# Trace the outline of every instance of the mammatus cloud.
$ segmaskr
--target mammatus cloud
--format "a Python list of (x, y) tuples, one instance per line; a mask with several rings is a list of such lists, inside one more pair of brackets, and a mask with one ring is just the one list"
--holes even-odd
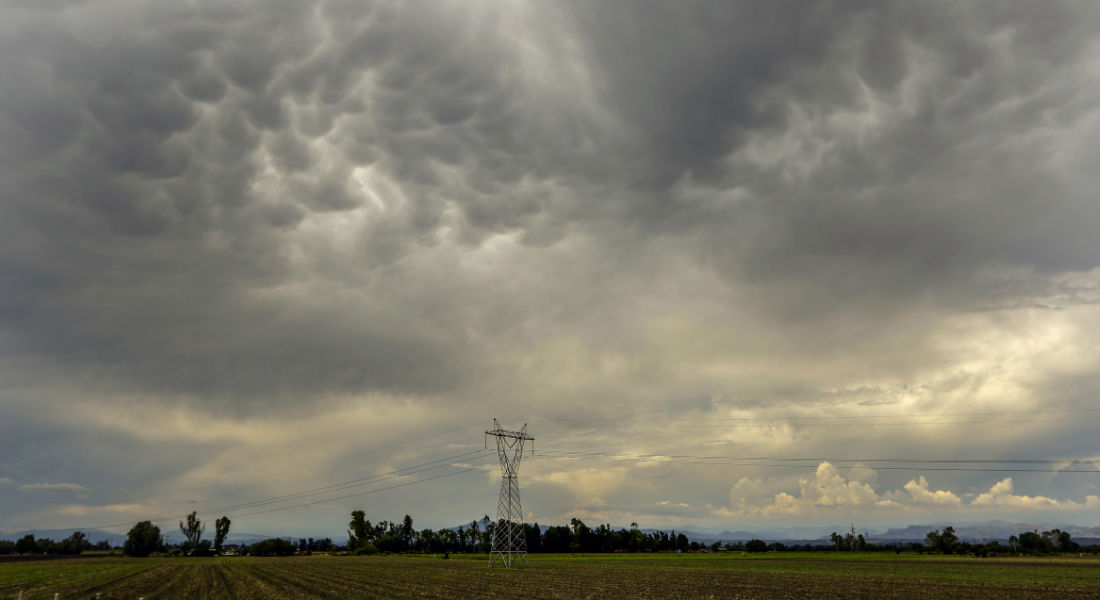
[[(1096, 455), (1094, 412), (1100, 366), (1100, 171), (1093, 160), (1100, 129), (1100, 15), (1089, 1), (1030, 4), (880, 3), (809, 8), (798, 2), (635, 5), (556, 3), (307, 1), (246, 6), (215, 0), (181, 3), (100, 0), (84, 2), (8, 2), (0, 9), (0, 470), (14, 482), (84, 482), (89, 520), (135, 504), (155, 514), (190, 512), (189, 498), (216, 506), (305, 489), (481, 447), (472, 422), (497, 416), (531, 424), (548, 448), (676, 455), (914, 456), (932, 447), (945, 457), (1014, 458), (1023, 446), (1042, 459)], [(725, 505), (729, 478), (654, 459), (649, 466), (587, 463), (576, 470), (531, 465), (531, 511), (555, 516), (576, 508), (641, 521), (663, 500), (661, 511)], [(799, 482), (762, 468), (742, 474), (730, 510), (924, 506), (965, 510), (988, 492), (990, 510), (1008, 510), (1017, 494), (971, 475), (947, 479), (838, 469)], [(388, 519), (417, 501), (444, 526), (482, 512), (493, 482), (447, 480), (454, 509), (430, 504), (432, 494), (371, 496)], [(0, 519), (47, 519), (50, 506), (73, 513), (71, 498), (43, 491), (0, 497)], [(1098, 493), (1095, 479), (1027, 480), (1013, 481), (1026, 498), (1080, 498)], [(340, 524), (350, 505), (299, 512), (302, 522)]]
[[(771, 320), (777, 341), (801, 334), (781, 325), (806, 314), (807, 339), (884, 341), (850, 320), (861, 314), (880, 331), (918, 330), (945, 316), (999, 307), (1095, 305), (1095, 285), (1068, 291), (1064, 278), (1095, 268), (1095, 170), (1080, 160), (1097, 130), (1095, 41), (1070, 2), (1044, 7), (1042, 20), (1020, 7), (991, 19), (982, 11), (925, 5), (805, 14), (805, 7), (778, 5), (747, 17), (735, 8), (648, 7), (626, 19), (609, 7), (443, 3), (432, 6), (319, 2), (245, 10), (221, 3), (134, 8), (122, 1), (33, 10), (17, 5), (5, 8), (4, 199), (4, 279), (21, 292), (0, 304), (8, 336), (41, 367), (69, 369), (114, 389), (159, 390), (224, 411), (280, 408), (300, 393), (356, 393), (365, 389), (420, 395), (474, 387), (484, 376), (508, 377), (497, 359), (511, 352), (538, 352), (547, 335), (622, 340), (657, 314), (701, 324), (676, 308), (688, 292), (730, 307), (712, 318)], [(1040, 44), (1049, 28), (1060, 33), (1060, 44)], [(683, 268), (696, 274), (695, 284), (676, 280)]]

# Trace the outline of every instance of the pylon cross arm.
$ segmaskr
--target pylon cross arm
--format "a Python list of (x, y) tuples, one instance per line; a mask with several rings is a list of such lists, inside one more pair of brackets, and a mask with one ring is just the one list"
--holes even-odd
[(533, 440), (533, 437), (521, 431), (497, 430), (488, 430), (484, 433), (502, 438), (508, 438), (516, 440)]

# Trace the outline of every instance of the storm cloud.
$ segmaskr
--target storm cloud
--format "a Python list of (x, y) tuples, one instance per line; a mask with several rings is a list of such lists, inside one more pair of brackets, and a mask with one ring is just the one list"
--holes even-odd
[[(1094, 460), (1100, 347), (1100, 163), (1100, 13), (1092, 3), (761, 3), (220, 2), (103, 2), (7, 2), (0, 9), (0, 398), (4, 414), (0, 444), (1, 529), (53, 518), (14, 489), (78, 490), (89, 502), (57, 513), (108, 519), (167, 509), (184, 495), (205, 506), (306, 488), (480, 442), (477, 428), (450, 432), (439, 448), (397, 446), (408, 437), (497, 416), (539, 427), (548, 448), (707, 454), (710, 448), (685, 443), (682, 425), (698, 426), (727, 452), (828, 457), (843, 454), (1010, 458), (1025, 441), (1030, 457)], [(604, 465), (599, 477), (548, 458), (532, 464), (535, 515), (544, 520), (575, 514), (717, 525), (741, 513), (730, 489), (758, 481), (758, 515), (784, 494), (800, 507), (796, 474), (759, 468), (703, 473), (694, 498), (669, 498), (690, 477), (660, 464)], [(914, 472), (858, 490), (884, 507), (907, 494), (983, 494), (977, 498), (1044, 498), (1071, 508), (1095, 501), (1096, 476), (1008, 479), (996, 474), (953, 475), (936, 490)], [(1027, 415), (1025, 424), (925, 424), (909, 414)], [(483, 480), (463, 485), (470, 502), (427, 519), (437, 527), (484, 512)], [(819, 428), (837, 417), (866, 427)], [(147, 458), (140, 463), (119, 459), (135, 447)], [(876, 426), (882, 415), (898, 415), (899, 427)], [(325, 450), (301, 450), (312, 440), (328, 440)]]

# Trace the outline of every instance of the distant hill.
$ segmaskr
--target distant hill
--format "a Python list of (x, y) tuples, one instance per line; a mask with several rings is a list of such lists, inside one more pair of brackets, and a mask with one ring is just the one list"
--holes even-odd
[[(34, 535), (35, 539), (49, 538), (58, 541), (62, 540), (70, 536), (73, 532), (78, 530), (72, 529), (54, 530), (34, 529), (8, 533), (0, 533), (0, 540), (15, 541), (29, 534)], [(88, 541), (94, 544), (101, 541), (106, 540), (113, 546), (121, 546), (125, 541), (127, 536), (124, 534), (119, 534), (101, 530), (91, 529), (80, 529), (86, 534)]]
[[(0, 533), (0, 540), (15, 541), (31, 533), (37, 539), (48, 538), (59, 541), (68, 537), (76, 530), (72, 529), (54, 530), (31, 529), (12, 533)], [(88, 530), (79, 530), (84, 532), (89, 542), (93, 544), (105, 540), (113, 547), (122, 546), (127, 538), (127, 534), (114, 533), (102, 530), (92, 529)], [(231, 531), (226, 540), (227, 544), (250, 544), (272, 537), (271, 536), (249, 533), (235, 533)], [(164, 533), (165, 541), (170, 544), (177, 544), (183, 541), (182, 533), (175, 529)], [(213, 539), (213, 535), (204, 535), (204, 539)]]
[[(896, 543), (923, 542), (929, 532), (953, 526), (958, 537), (964, 542), (983, 543), (994, 541), (1007, 542), (1010, 536), (1029, 531), (1048, 531), (1056, 528), (1069, 533), (1075, 541), (1085, 544), (1097, 543), (1100, 538), (1100, 526), (1085, 526), (1058, 524), (1015, 523), (995, 520), (986, 522), (958, 524), (954, 523), (920, 524), (882, 530), (856, 528), (858, 533), (865, 533), (871, 543)], [(770, 542), (829, 545), (831, 532), (843, 534), (849, 530), (850, 526), (821, 527), (806, 526), (794, 527), (775, 527), (746, 530), (723, 531), (718, 533), (697, 532), (686, 529), (676, 529), (677, 534), (684, 533), (690, 540), (710, 544), (716, 541), (729, 542), (742, 542), (753, 539), (759, 539)], [(671, 530), (643, 529), (647, 533)]]
[[(900, 528), (890, 528), (884, 531), (869, 529), (856, 529), (860, 533), (867, 533), (870, 543), (900, 543), (923, 542), (928, 532), (952, 525), (961, 541), (974, 543), (984, 543), (996, 540), (1004, 543), (1012, 536), (1028, 531), (1048, 531), (1056, 528), (1069, 533), (1075, 541), (1084, 544), (1100, 543), (1100, 526), (1082, 526), (1063, 524), (1014, 523), (996, 520), (978, 523), (940, 523), (911, 525)], [(683, 533), (690, 540), (710, 545), (717, 541), (728, 543), (759, 539), (770, 542), (829, 545), (831, 532), (845, 533), (850, 526), (821, 527), (817, 526), (799, 526), (795, 527), (774, 527), (709, 533), (676, 528), (676, 534)], [(30, 533), (37, 539), (48, 538), (59, 541), (69, 536), (75, 530), (49, 530), (33, 529), (11, 533), (0, 533), (0, 540), (14, 541)], [(113, 546), (122, 546), (127, 535), (100, 530), (82, 530), (92, 544), (105, 540)], [(236, 533), (231, 531), (227, 539), (228, 544), (250, 544), (276, 536), (251, 533)], [(184, 540), (181, 532), (174, 528), (163, 533), (167, 543), (177, 544)], [(347, 537), (340, 536), (331, 538), (336, 545), (346, 544)], [(672, 532), (673, 528), (659, 530), (647, 528), (641, 530), (648, 534), (660, 531)], [(293, 540), (303, 537), (328, 537), (307, 535), (282, 537)], [(204, 539), (212, 539), (213, 535), (208, 532)], [(541, 528), (544, 533), (548, 526), (542, 524)], [(626, 528), (615, 526), (616, 530)]]
[[(251, 533), (235, 533), (231, 530), (226, 539), (226, 544), (249, 544), (279, 536), (274, 536)], [(183, 542), (185, 538), (181, 532), (176, 528), (171, 531), (164, 533), (165, 542), (169, 544), (178, 544)], [(203, 539), (208, 539), (213, 540), (213, 533), (209, 530), (203, 535)], [(124, 541), (126, 536), (122, 536)]]
[(1069, 533), (1074, 539), (1079, 541), (1100, 538), (1100, 526), (1087, 527), (1064, 524), (1011, 523), (1003, 521), (991, 521), (983, 523), (955, 525), (949, 523), (921, 525), (913, 525), (903, 528), (893, 528), (881, 533), (872, 534), (873, 540), (886, 541), (904, 541), (923, 542), (928, 532), (935, 530), (941, 530), (945, 527), (953, 526), (956, 534), (962, 541), (983, 543), (993, 541), (1007, 541), (1011, 536), (1030, 531), (1048, 531), (1056, 528)]

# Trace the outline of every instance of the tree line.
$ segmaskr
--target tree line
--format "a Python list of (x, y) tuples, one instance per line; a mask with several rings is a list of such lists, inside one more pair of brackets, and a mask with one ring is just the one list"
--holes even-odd
[[(528, 553), (708, 551), (728, 550), (754, 552), (779, 551), (880, 551), (958, 554), (985, 556), (1000, 554), (1051, 554), (1081, 552), (1100, 553), (1100, 546), (1092, 545), (1085, 548), (1072, 540), (1070, 534), (1057, 529), (1043, 532), (1025, 532), (1010, 537), (1008, 546), (995, 541), (982, 544), (972, 544), (960, 541), (952, 527), (930, 532), (923, 543), (871, 543), (865, 534), (857, 533), (854, 527), (843, 535), (835, 532), (831, 535), (832, 545), (768, 543), (758, 539), (731, 543), (713, 542), (709, 546), (689, 539), (683, 533), (659, 531), (641, 531), (635, 522), (628, 528), (615, 529), (606, 523), (591, 527), (578, 518), (573, 518), (568, 525), (549, 526), (544, 529), (537, 523), (522, 525)], [(352, 512), (349, 524), (347, 551), (358, 554), (385, 552), (449, 553), (484, 553), (490, 551), (493, 532), (497, 526), (487, 515), (464, 526), (435, 530), (415, 530), (413, 518), (408, 515), (398, 522), (382, 521), (372, 524), (361, 509)]]
[[(724, 544), (719, 541), (706, 545), (688, 539), (684, 533), (640, 530), (636, 522), (625, 528), (614, 529), (608, 523), (591, 527), (578, 518), (573, 518), (568, 525), (541, 527), (538, 523), (521, 524), (529, 553), (568, 553), (700, 551), (739, 550), (750, 552), (785, 551), (889, 551), (984, 556), (1010, 554), (1036, 555), (1081, 552), (1100, 553), (1100, 547), (1093, 545), (1083, 548), (1062, 530), (1024, 532), (1010, 537), (1007, 545), (997, 541), (975, 544), (961, 542), (952, 526), (929, 532), (924, 542), (873, 544), (862, 534), (857, 534), (854, 527), (844, 535), (833, 532), (828, 546), (819, 544), (787, 545), (777, 542), (768, 543), (758, 539)], [(382, 520), (372, 524), (363, 510), (354, 510), (348, 525), (348, 543), (343, 547), (329, 539), (301, 538), (297, 542), (282, 538), (273, 538), (246, 545), (225, 546), (231, 523), (227, 516), (216, 519), (213, 539), (202, 539), (206, 527), (194, 511), (178, 524), (185, 541), (177, 545), (166, 544), (159, 527), (148, 520), (139, 522), (131, 528), (121, 549), (125, 555), (140, 557), (161, 553), (186, 556), (209, 556), (228, 553), (273, 556), (341, 551), (357, 554), (394, 553), (486, 553), (490, 551), (493, 534), (498, 525), (486, 516), (459, 527), (438, 529), (416, 529), (410, 514), (399, 521)], [(92, 545), (83, 532), (77, 531), (59, 542), (29, 534), (14, 542), (0, 540), (0, 554), (74, 555), (87, 550), (113, 550), (105, 540)]]
[(926, 535), (924, 546), (920, 551), (949, 555), (973, 555), (983, 557), (993, 555), (1041, 555), (1082, 552), (1097, 553), (1100, 548), (1094, 545), (1084, 548), (1078, 543), (1074, 541), (1069, 533), (1056, 529), (1041, 532), (1037, 530), (1010, 536), (1007, 546), (996, 540), (986, 543), (972, 544), (960, 541), (953, 528), (949, 526), (941, 530), (933, 530)]
[(110, 544), (104, 540), (92, 545), (87, 539), (86, 534), (80, 531), (76, 531), (61, 541), (55, 541), (50, 538), (37, 538), (32, 534), (28, 534), (15, 541), (0, 540), (0, 554), (22, 554), (77, 555), (86, 550), (111, 550)]
[[(348, 530), (348, 551), (357, 554), (371, 554), (380, 552), (449, 553), (485, 553), (490, 551), (493, 534), (498, 525), (487, 516), (458, 527), (435, 530), (414, 528), (414, 519), (406, 514), (401, 521), (381, 521), (372, 524), (361, 509), (352, 512)], [(551, 526), (544, 530), (538, 523), (522, 524), (528, 553), (551, 552), (589, 552), (698, 550), (704, 547), (697, 542), (690, 542), (684, 533), (668, 532), (642, 532), (633, 522), (630, 529), (614, 529), (605, 523), (591, 528), (578, 518), (572, 518), (569, 525)]]
[(1085, 547), (1074, 541), (1069, 533), (1060, 530), (1023, 532), (1009, 537), (1007, 545), (997, 541), (974, 543), (962, 542), (951, 525), (941, 530), (935, 530), (928, 532), (923, 543), (917, 542), (902, 543), (872, 544), (861, 534), (857, 535), (854, 528), (849, 532), (843, 535), (833, 532), (830, 537), (834, 551), (910, 551), (924, 554), (969, 555), (980, 557), (1003, 555), (1042, 555), (1085, 552), (1095, 554), (1100, 553), (1100, 547), (1095, 544)]
[(231, 521), (226, 515), (215, 520), (215, 533), (213, 541), (202, 538), (205, 527), (195, 511), (186, 516), (186, 521), (179, 521), (179, 527), (185, 541), (173, 548), (168, 548), (158, 526), (149, 521), (138, 522), (128, 533), (126, 542), (123, 547), (123, 552), (128, 555), (142, 557), (171, 550), (173, 554), (189, 556), (210, 556), (223, 553), (225, 541), (230, 529)]

